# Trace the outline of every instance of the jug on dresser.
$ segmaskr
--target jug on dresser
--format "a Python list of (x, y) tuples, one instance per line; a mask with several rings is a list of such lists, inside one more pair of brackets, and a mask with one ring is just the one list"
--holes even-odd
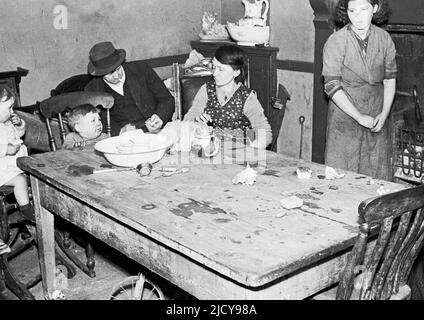
[[(267, 16), (267, 15), (269, 8), (269, 4), (268, 0), (254, 0), (254, 2), (250, 2), (249, 0), (241, 0), (245, 7), (245, 10), (244, 21), (249, 21), (249, 23), (253, 26), (266, 26)], [(262, 14), (263, 4), (265, 4), (265, 9), (263, 13)]]

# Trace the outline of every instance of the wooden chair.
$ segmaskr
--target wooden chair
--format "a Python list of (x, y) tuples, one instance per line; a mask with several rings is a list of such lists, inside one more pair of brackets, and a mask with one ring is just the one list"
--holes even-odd
[[(312, 298), (316, 300), (323, 300), (336, 299), (340, 300), (355, 299), (363, 300), (410, 299), (410, 289), (407, 282), (412, 267), (423, 245), (424, 235), (424, 185), (415, 187), (364, 200), (359, 206), (359, 234), (348, 261), (343, 271), (337, 288), (323, 292)], [(375, 232), (379, 233), (374, 247), (366, 257), (367, 239)]]
[[(63, 120), (64, 113), (81, 104), (91, 104), (96, 107), (99, 106), (106, 109), (106, 131), (109, 136), (111, 132), (110, 121), (110, 109), (114, 103), (114, 99), (110, 94), (102, 92), (79, 91), (77, 92), (71, 92), (53, 96), (44, 100), (39, 103), (39, 108), (42, 115), (46, 120), (47, 130), (50, 146), (53, 152), (58, 149), (58, 143), (62, 144), (68, 131)], [(53, 133), (51, 125), (51, 122), (56, 116), (58, 121), (60, 130), (60, 136), (58, 140)]]
[[(35, 299), (28, 289), (35, 285), (42, 279), (39, 273), (26, 283), (22, 283), (16, 275), (9, 263), (11, 260), (29, 248), (38, 247), (35, 235), (29, 229), (27, 220), (22, 216), (18, 210), (18, 205), (13, 194), (13, 187), (7, 186), (0, 186), (0, 235), (4, 241), (6, 241), (11, 248), (11, 252), (0, 257), (0, 298), (8, 298), (7, 287), (20, 299)], [(9, 79), (9, 84), (12, 90), (16, 92), (17, 96), (16, 102), (14, 108), (19, 114), (21, 111), (34, 112), (39, 108), (37, 104), (25, 107), (21, 107), (20, 101), (19, 88), (20, 77), (27, 74), (29, 71), (18, 67), (18, 72), (7, 73), (7, 77), (15, 77), (14, 81)], [(65, 259), (63, 254), (56, 249), (56, 263), (65, 266), (67, 270), (67, 277), (72, 278), (76, 273), (75, 268)], [(8, 215), (15, 212), (17, 215), (15, 218), (16, 222), (11, 223)], [(27, 130), (26, 136), (33, 134)], [(27, 129), (31, 127), (27, 121)], [(27, 145), (29, 153), (32, 149)]]
[[(19, 208), (15, 202), (9, 204), (6, 200), (7, 197), (11, 197), (13, 194), (13, 187), (5, 186), (0, 186), (0, 236), (6, 243), (10, 244), (12, 252), (0, 256), (0, 298), (7, 298), (7, 287), (20, 299), (27, 300), (34, 300), (34, 296), (27, 290), (41, 279), (35, 279), (24, 285), (15, 275), (9, 263), (9, 260), (16, 250), (12, 245), (15, 239), (10, 239), (10, 226), (8, 217), (8, 213)], [(29, 238), (23, 242), (25, 243), (18, 248), (19, 253), (23, 250), (23, 247), (28, 247), (31, 243), (33, 239)]]
[(55, 88), (50, 91), (50, 96), (54, 96), (65, 93), (83, 91), (85, 87), (93, 78), (94, 77), (88, 74), (79, 74), (70, 77), (64, 80), (58, 84)]
[[(34, 275), (27, 283), (22, 283), (16, 275), (8, 262), (26, 250), (35, 246), (38, 249), (37, 241), (35, 235), (28, 230), (27, 225), (27, 221), (18, 213), (19, 217), (15, 223), (10, 223), (9, 214), (18, 210), (18, 206), (13, 196), (13, 187), (7, 186), (0, 186), (0, 236), (11, 248), (11, 252), (0, 257), (0, 298), (7, 298), (7, 287), (21, 300), (31, 300), (35, 299), (29, 289), (41, 281), (41, 273)], [(76, 273), (75, 268), (69, 264), (60, 250), (56, 247), (56, 264), (64, 266), (67, 270), (67, 275), (68, 279), (73, 278)], [(20, 236), (21, 240), (17, 241)]]
[[(99, 92), (79, 91), (56, 95), (44, 100), (39, 103), (40, 111), (44, 118), (45, 116), (50, 147), (52, 151), (56, 151), (62, 144), (68, 131), (64, 121), (64, 113), (81, 104), (91, 104), (96, 107), (100, 106), (106, 109), (106, 117), (107, 123), (106, 130), (109, 136), (111, 132), (110, 121), (110, 109), (114, 103), (113, 97), (109, 93)], [(91, 277), (95, 277), (94, 266), (95, 266), (94, 251), (90, 241), (86, 241), (85, 248), (87, 259), (86, 265), (81, 261), (70, 248), (71, 244), (69, 231), (69, 226), (65, 226), (63, 231), (59, 231), (58, 227), (55, 232), (55, 238), (59, 246), (64, 252), (68, 258), (74, 262), (82, 271)], [(52, 119), (57, 117), (59, 124), (60, 137), (55, 137), (52, 130), (51, 125)]]
[(183, 120), (184, 115), (186, 114), (191, 107), (195, 96), (202, 85), (208, 81), (214, 80), (211, 75), (181, 75), (181, 68), (177, 62), (172, 65), (172, 84), (174, 93), (175, 105), (175, 120)]

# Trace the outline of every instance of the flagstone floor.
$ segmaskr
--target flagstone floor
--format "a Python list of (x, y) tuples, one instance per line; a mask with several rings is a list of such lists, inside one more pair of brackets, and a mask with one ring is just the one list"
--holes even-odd
[[(93, 243), (95, 250), (95, 254), (96, 266), (95, 267), (96, 277), (91, 278), (87, 275), (77, 268), (77, 273), (74, 278), (68, 279), (64, 276), (61, 279), (62, 292), (66, 300), (108, 300), (110, 296), (112, 288), (127, 277), (136, 275), (142, 273), (159, 286), (167, 299), (195, 299), (195, 298), (176, 287), (164, 279), (153, 274), (137, 263), (131, 260), (114, 249), (98, 241)], [(17, 277), (24, 283), (26, 282), (39, 272), (37, 250), (34, 248), (24, 252), (10, 261), (10, 263)], [(40, 282), (29, 290), (34, 295), (36, 299), (43, 299), (43, 294), (41, 282)], [(85, 254), (83, 248), (74, 242), (72, 248), (79, 257), (85, 262)], [(17, 300), (13, 293), (9, 292), (7, 298), (11, 300)], [(64, 269), (64, 275), (66, 274), (66, 269), (59, 266), (60, 270)]]

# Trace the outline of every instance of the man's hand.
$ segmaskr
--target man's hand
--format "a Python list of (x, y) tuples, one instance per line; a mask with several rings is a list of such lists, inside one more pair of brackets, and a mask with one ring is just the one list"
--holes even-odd
[(132, 131), (137, 129), (136, 128), (133, 124), (128, 124), (123, 127), (121, 129), (119, 133), (119, 135), (120, 135), (128, 131)]
[(195, 118), (195, 121), (200, 122), (202, 122), (207, 125), (212, 122), (212, 119), (210, 115), (206, 113), (204, 113), (200, 115)]
[(163, 123), (163, 122), (158, 115), (154, 114), (150, 117), (150, 118), (145, 121), (145, 124), (149, 132), (154, 133), (158, 132), (162, 127)]
[(15, 113), (12, 113), (10, 119), (11, 123), (15, 126), (16, 126), (20, 127), (22, 123), (22, 121), (20, 117)]
[(86, 145), (86, 141), (82, 140), (84, 141), (75, 142), (73, 145), (74, 148), (80, 147), (84, 147)]
[(17, 154), (20, 149), (21, 145), (19, 144), (13, 144), (9, 143), (7, 146), (7, 150), (6, 155), (13, 155)]

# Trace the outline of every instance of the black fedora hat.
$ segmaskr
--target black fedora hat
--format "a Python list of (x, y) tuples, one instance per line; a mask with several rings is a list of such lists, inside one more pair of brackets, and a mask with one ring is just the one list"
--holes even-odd
[(89, 53), (88, 73), (94, 76), (102, 76), (107, 74), (115, 70), (118, 66), (122, 64), (125, 59), (126, 55), (126, 51), (123, 49), (116, 49), (111, 42), (102, 42), (94, 45), (91, 49)]

